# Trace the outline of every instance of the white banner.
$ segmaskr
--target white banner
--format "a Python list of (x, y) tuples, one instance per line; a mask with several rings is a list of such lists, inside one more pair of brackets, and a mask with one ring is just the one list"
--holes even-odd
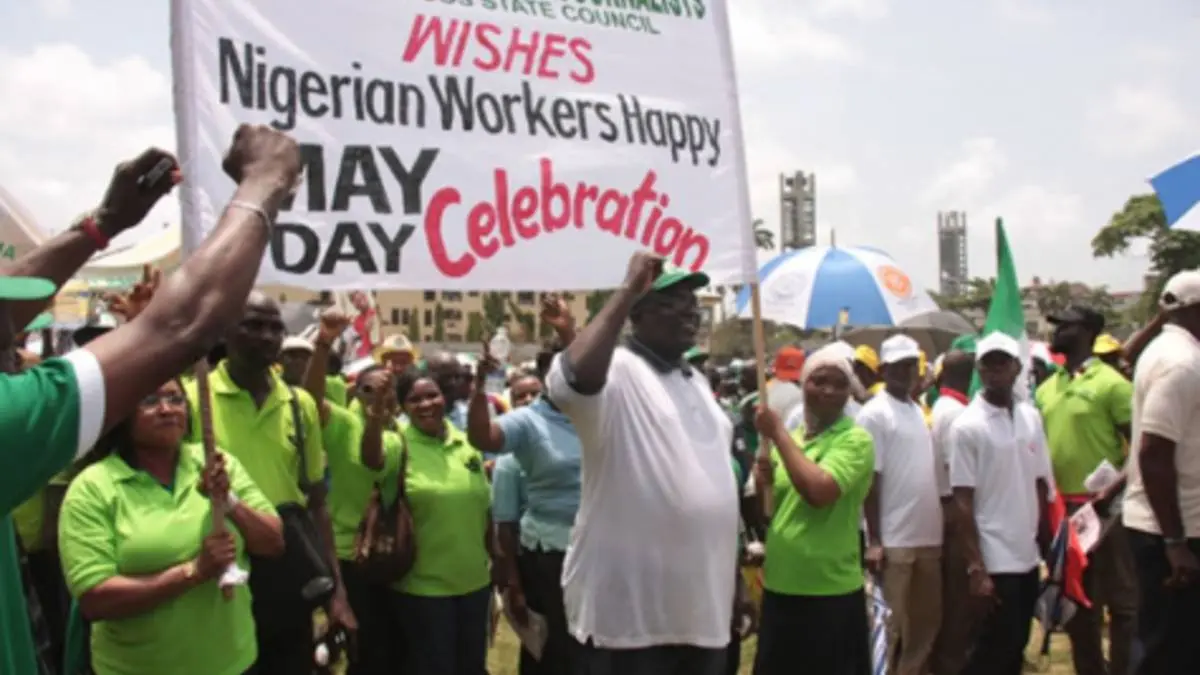
[(304, 181), (279, 218), (259, 281), (321, 289), (585, 289), (617, 286), (631, 252), (649, 249), (681, 267), (707, 271), (716, 284), (753, 280), (755, 260), (725, 0), (646, 0), (604, 3), (574, 0), (173, 0), (172, 43), (179, 149), (185, 177), (182, 195), (185, 249), (191, 250), (215, 224), (235, 185), (221, 170), (221, 157), (238, 123), (269, 123), (294, 135), (305, 153)]

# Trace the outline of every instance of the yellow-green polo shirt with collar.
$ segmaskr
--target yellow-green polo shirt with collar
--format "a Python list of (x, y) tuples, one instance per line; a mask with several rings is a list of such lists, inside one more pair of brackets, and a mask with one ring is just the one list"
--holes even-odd
[[(396, 480), (402, 444), (399, 435), (384, 430), (382, 437), (385, 467), (377, 472), (362, 464), (361, 447), (365, 426), (362, 420), (347, 408), (330, 403), (328, 419), (323, 430), (324, 445), (328, 459), (330, 486), (327, 503), (332, 523), (336, 552), (339, 559), (352, 561), (354, 557), (354, 542), (369, 503), (374, 486), (379, 482), (383, 500), (389, 504), (394, 501), (397, 490)], [(386, 476), (390, 476), (390, 480), (382, 480)]]
[(776, 593), (799, 596), (837, 596), (852, 593), (863, 587), (859, 530), (863, 505), (873, 479), (874, 463), (874, 447), (871, 435), (848, 416), (844, 417), (815, 438), (806, 441), (804, 428), (793, 431), (791, 437), (806, 456), (830, 475), (841, 489), (841, 496), (830, 506), (817, 508), (807, 503), (796, 490), (776, 449), (771, 449), (774, 464), (773, 485), (776, 508), (769, 526), (764, 567), (764, 588)]
[[(70, 485), (62, 506), (59, 527), (59, 544), (65, 580), (76, 599), (116, 576), (134, 577), (154, 574), (195, 559), (212, 525), (210, 501), (197, 490), (204, 464), (203, 449), (197, 444), (183, 444), (172, 487), (163, 485), (146, 473), (132, 467), (119, 455), (111, 455), (81, 472)], [(129, 618), (94, 622), (91, 631), (92, 666), (97, 675), (240, 675), (258, 659), (250, 592), (247, 586), (236, 587), (232, 599), (225, 599), (214, 580)], [(273, 514), (275, 510), (236, 458), (226, 455), (226, 467), (233, 493), (248, 508)], [(249, 570), (243, 540), (231, 521), (227, 525), (237, 541), (239, 566)]]
[[(325, 459), (322, 428), (318, 408), (312, 396), (300, 388), (290, 387), (275, 373), (271, 373), (273, 384), (272, 390), (261, 407), (257, 407), (251, 395), (233, 382), (224, 361), (210, 372), (209, 381), (214, 436), (217, 444), (238, 459), (272, 504), (296, 503), (305, 504), (307, 500), (300, 487), (300, 459), (297, 453), (291, 402), (294, 396), (298, 403), (301, 422), (304, 426), (307, 483), (318, 483), (324, 479)], [(201, 438), (199, 420), (197, 387), (194, 382), (184, 386), (190, 403), (191, 421), (190, 440), (198, 442)]]
[[(485, 540), (489, 526), (490, 488), (483, 467), (483, 456), (468, 441), (465, 434), (447, 421), (444, 440), (426, 435), (410, 424), (403, 428), (409, 451), (406, 489), (413, 516), (417, 555), (412, 571), (394, 587), (403, 593), (428, 597), (460, 596), (475, 592), (488, 585), (490, 580)], [(394, 473), (383, 478), (389, 481), (394, 479)]]
[(327, 400), (338, 405), (343, 406), (347, 405), (348, 386), (346, 381), (341, 375), (330, 375), (326, 377), (326, 385), (325, 396)]
[[(24, 549), (28, 553), (34, 553), (43, 550), (46, 543), (43, 539), (43, 530), (46, 513), (46, 497), (47, 487), (43, 487), (32, 497), (13, 509), (11, 516), (19, 538)], [(48, 486), (61, 489), (66, 487), (69, 482), (69, 471), (63, 471), (50, 480)]]
[(1098, 359), (1092, 358), (1085, 363), (1081, 371), (1073, 377), (1062, 369), (1049, 376), (1036, 390), (1036, 402), (1043, 418), (1057, 488), (1065, 495), (1086, 495), (1084, 481), (1105, 458), (1117, 469), (1124, 465), (1126, 451), (1123, 437), (1117, 432), (1117, 426), (1131, 424), (1133, 384), (1116, 370)]

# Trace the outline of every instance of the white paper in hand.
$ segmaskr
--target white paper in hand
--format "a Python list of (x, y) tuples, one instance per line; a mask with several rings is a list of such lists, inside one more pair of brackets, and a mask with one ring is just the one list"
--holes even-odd
[(1075, 512), (1070, 518), (1071, 525), (1075, 530), (1079, 543), (1085, 552), (1091, 552), (1099, 542), (1102, 532), (1102, 524), (1099, 517), (1091, 503), (1087, 503)]
[(536, 660), (540, 661), (548, 636), (548, 625), (544, 616), (532, 610), (527, 610), (527, 622), (523, 624), (514, 617), (506, 601), (502, 605), (504, 617), (518, 638), (522, 646)]
[(1121, 476), (1121, 472), (1117, 469), (1105, 458), (1096, 468), (1084, 481), (1084, 487), (1092, 494), (1096, 494), (1100, 493), (1118, 481)]
[(243, 570), (235, 563), (228, 566), (218, 581), (219, 588), (224, 589), (244, 585), (248, 582), (249, 574)]

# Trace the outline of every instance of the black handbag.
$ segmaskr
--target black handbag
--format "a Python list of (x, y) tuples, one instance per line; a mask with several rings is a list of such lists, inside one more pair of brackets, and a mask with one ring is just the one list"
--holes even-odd
[[(256, 557), (252, 558), (251, 581), (258, 629), (266, 634), (295, 625), (297, 615), (310, 615), (314, 610), (327, 604), (335, 591), (334, 575), (323, 538), (309, 510), (304, 504), (289, 502), (275, 506), (282, 522), (286, 550), (281, 556), (273, 558)], [(298, 456), (300, 489), (307, 496), (311, 496), (313, 484), (308, 481), (305, 429), (296, 393), (293, 389), (290, 405), (295, 433), (292, 439)]]
[(355, 561), (360, 574), (370, 582), (381, 585), (388, 585), (402, 580), (412, 568), (416, 555), (415, 529), (411, 509), (407, 500), (406, 477), (409, 455), (407, 439), (401, 434), (402, 447), (397, 480), (397, 497), (390, 506), (384, 503), (382, 485), (376, 482), (366, 510), (359, 526), (354, 545)]

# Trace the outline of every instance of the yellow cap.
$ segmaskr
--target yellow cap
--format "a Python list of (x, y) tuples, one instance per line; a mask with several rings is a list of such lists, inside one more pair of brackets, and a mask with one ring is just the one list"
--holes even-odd
[(876, 351), (871, 347), (867, 345), (860, 345), (855, 350), (855, 360), (862, 363), (871, 370), (877, 372), (879, 368), (879, 357)]
[(409, 352), (415, 360), (419, 358), (419, 351), (403, 333), (391, 335), (384, 339), (380, 345), (375, 348), (373, 355), (376, 363), (382, 363), (383, 359), (389, 354), (399, 352)]
[(1107, 355), (1120, 352), (1122, 348), (1121, 343), (1114, 337), (1110, 334), (1105, 333), (1098, 336), (1095, 341), (1093, 347), (1093, 351), (1094, 355)]

